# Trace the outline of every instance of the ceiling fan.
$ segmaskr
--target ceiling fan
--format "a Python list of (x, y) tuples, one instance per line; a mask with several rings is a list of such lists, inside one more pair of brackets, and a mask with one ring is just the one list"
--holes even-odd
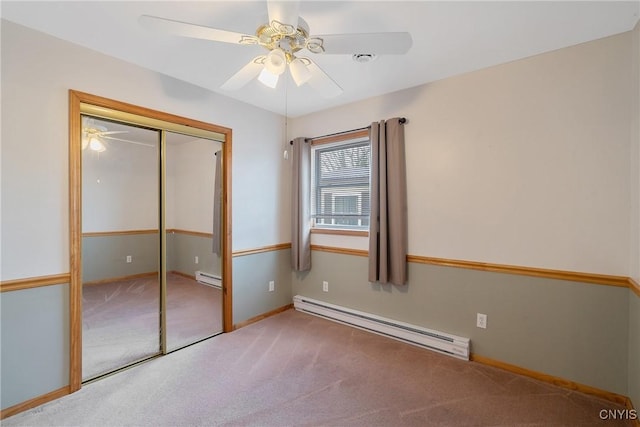
[(102, 152), (106, 150), (106, 146), (104, 140), (108, 140), (128, 143), (138, 145), (152, 147), (155, 145), (151, 144), (123, 139), (111, 136), (117, 134), (128, 133), (128, 131), (110, 131), (104, 126), (96, 123), (96, 121), (92, 118), (82, 116), (82, 151), (88, 148), (93, 151)]
[(259, 45), (265, 48), (268, 52), (253, 59), (225, 82), (220, 88), (227, 90), (239, 89), (258, 76), (258, 80), (269, 87), (276, 88), (279, 77), (288, 69), (297, 87), (307, 83), (326, 97), (338, 96), (343, 89), (311, 59), (305, 54), (348, 54), (361, 61), (382, 54), (404, 54), (409, 50), (412, 44), (411, 34), (404, 32), (311, 35), (308, 25), (299, 15), (299, 1), (281, 1), (267, 0), (268, 22), (258, 27), (254, 36), (148, 15), (140, 15), (139, 22), (145, 27), (174, 35), (242, 45)]

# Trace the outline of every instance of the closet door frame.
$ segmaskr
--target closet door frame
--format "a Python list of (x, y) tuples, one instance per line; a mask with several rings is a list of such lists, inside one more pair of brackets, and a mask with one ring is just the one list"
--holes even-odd
[[(232, 130), (228, 128), (98, 96), (69, 89), (69, 225), (70, 253), (69, 320), (70, 324), (69, 381), (69, 391), (74, 392), (80, 389), (82, 384), (82, 201), (82, 125), (81, 114), (100, 115), (101, 110), (108, 114), (115, 112), (124, 117), (136, 117), (128, 121), (135, 123), (141, 120), (163, 131), (170, 130), (205, 137), (215, 133), (222, 144), (223, 155), (222, 174), (222, 266), (223, 332), (231, 332), (233, 328), (232, 303), (232, 264), (231, 241), (231, 164)], [(162, 220), (160, 231), (163, 240), (166, 229)], [(166, 340), (162, 341), (162, 354), (166, 354)], [(161, 260), (160, 267), (164, 269), (165, 261)], [(162, 158), (162, 172), (164, 172), (164, 158)], [(162, 201), (160, 210), (165, 209)], [(165, 153), (161, 148), (161, 157)]]

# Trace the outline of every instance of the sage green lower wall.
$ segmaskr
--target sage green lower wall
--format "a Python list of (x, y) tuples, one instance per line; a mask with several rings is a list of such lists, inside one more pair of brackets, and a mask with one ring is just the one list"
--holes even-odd
[[(68, 283), (0, 293), (0, 333), (2, 338), (0, 350), (0, 408), (5, 409), (69, 385), (69, 288)], [(111, 236), (83, 237), (83, 281), (86, 282), (150, 272), (158, 270), (159, 249), (158, 236), (151, 234), (112, 235)], [(211, 239), (175, 233), (167, 237), (168, 263), (172, 269), (193, 275), (197, 269), (220, 274), (220, 260), (211, 253)], [(262, 297), (261, 304), (240, 304), (249, 306), (248, 318), (289, 303), (291, 299), (290, 273), (288, 259), (286, 263), (281, 260), (284, 256), (279, 254), (270, 256), (248, 256), (250, 274), (262, 283), (267, 276), (277, 281), (276, 292)], [(253, 298), (249, 289), (256, 288), (245, 283), (245, 290), (234, 300), (242, 301), (242, 296)], [(199, 264), (194, 267), (193, 259), (199, 255)], [(126, 263), (126, 255), (132, 255), (132, 263)], [(250, 309), (263, 311), (253, 314)], [(260, 269), (255, 268), (253, 261), (257, 263)], [(249, 276), (240, 274), (247, 281)], [(266, 281), (263, 291), (267, 294)], [(238, 289), (243, 289), (242, 281)], [(269, 263), (275, 264), (270, 269)]]
[[(115, 235), (83, 237), (82, 246), (83, 282), (88, 282), (147, 273), (158, 271), (159, 253), (159, 239), (157, 234), (132, 234), (130, 235)], [(211, 238), (180, 233), (167, 233), (166, 241), (167, 247), (167, 271), (176, 271), (193, 276), (198, 269), (202, 271), (221, 276), (221, 258), (212, 253), (212, 245)], [(131, 255), (132, 259), (131, 264), (126, 262), (127, 255)], [(194, 263), (197, 255), (198, 263)]]
[(62, 388), (69, 385), (69, 285), (62, 284), (0, 293), (0, 331), (2, 339), (0, 353), (0, 404), (2, 410)]
[[(409, 284), (401, 287), (371, 284), (367, 281), (367, 257), (312, 251), (312, 271), (302, 274), (293, 274), (293, 295), (300, 295), (441, 331), (470, 338), (473, 353), (504, 362), (627, 396), (628, 388), (627, 380), (629, 321), (628, 289), (624, 288), (414, 263), (409, 263)], [(476, 328), (476, 313), (483, 313), (488, 316), (487, 329)], [(329, 292), (322, 292), (322, 281), (329, 281)], [(638, 316), (637, 306), (632, 308)]]
[[(291, 283), (290, 249), (272, 251), (233, 257), (233, 323), (237, 324), (277, 309), (292, 303)], [(275, 289), (272, 293), (268, 291), (268, 284), (272, 279), (275, 283)]]
[[(175, 233), (167, 233), (167, 271), (176, 271), (193, 276), (198, 270), (213, 274), (217, 276), (221, 276), (221, 258), (212, 252), (212, 239), (209, 237), (197, 236), (173, 232)], [(195, 259), (196, 255), (198, 259), (197, 265)]]
[[(82, 237), (82, 279), (83, 283), (158, 271), (159, 253), (159, 234), (133, 234), (129, 235), (115, 235)], [(129, 254), (132, 258), (132, 263), (127, 263), (126, 259)]]
[(636, 409), (640, 411), (640, 297), (629, 289), (629, 365), (628, 369), (629, 385), (628, 395), (632, 401)]

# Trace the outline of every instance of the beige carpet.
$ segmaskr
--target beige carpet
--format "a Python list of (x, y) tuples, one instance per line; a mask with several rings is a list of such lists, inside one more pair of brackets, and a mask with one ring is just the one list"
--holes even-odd
[(462, 361), (303, 313), (290, 310), (230, 333), (224, 334), (87, 385), (78, 392), (2, 421), (5, 426), (130, 426), (451, 426), (618, 426), (625, 422), (599, 420), (599, 410), (619, 407), (608, 402), (473, 362)]
[[(83, 286), (83, 379), (89, 379), (160, 353), (160, 295), (158, 281), (156, 275), (143, 278), (116, 281), (108, 283)], [(167, 347), (170, 351), (192, 343), (222, 331), (222, 305), (221, 290), (201, 284), (184, 276), (169, 273), (167, 277)]]

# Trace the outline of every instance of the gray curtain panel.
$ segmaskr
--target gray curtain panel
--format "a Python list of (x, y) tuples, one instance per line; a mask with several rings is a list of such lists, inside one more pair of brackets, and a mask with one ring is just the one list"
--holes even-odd
[(301, 137), (293, 140), (292, 149), (293, 170), (292, 171), (292, 197), (291, 201), (292, 211), (292, 235), (291, 266), (294, 271), (306, 271), (311, 269), (311, 256), (310, 239), (311, 221), (310, 208), (311, 153), (310, 144), (305, 142), (305, 138)]
[(390, 283), (396, 285), (405, 285), (407, 278), (407, 211), (406, 176), (404, 137), (404, 128), (400, 118), (394, 118), (386, 121), (372, 123), (370, 132), (371, 150), (371, 196), (370, 219), (369, 256), (369, 273), (368, 278), (370, 282)]
[(222, 212), (221, 208), (222, 204), (222, 150), (215, 152), (215, 169), (214, 188), (213, 211), (213, 228), (212, 249), (213, 253), (219, 256), (221, 255), (221, 241), (222, 229), (221, 225), (222, 223), (221, 219)]

